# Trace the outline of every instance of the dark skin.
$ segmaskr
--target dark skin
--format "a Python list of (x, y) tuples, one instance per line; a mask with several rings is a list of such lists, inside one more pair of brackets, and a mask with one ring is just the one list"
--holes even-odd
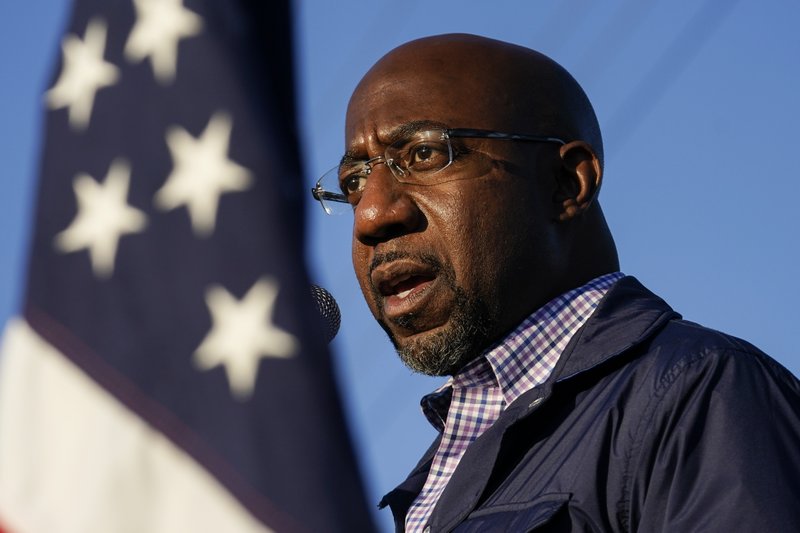
[[(479, 128), (507, 132), (557, 136), (568, 142), (564, 145), (483, 139), (463, 140), (466, 152), (457, 162), (457, 179), (429, 187), (399, 183), (384, 164), (376, 165), (354, 210), (352, 257), (356, 275), (370, 309), (411, 368), (429, 374), (452, 374), (521, 322), (529, 314), (558, 295), (604, 273), (618, 270), (616, 251), (596, 197), (602, 179), (601, 142), (592, 111), (574, 80), (552, 61), (532, 51), (509, 44), (469, 35), (445, 35), (413, 41), (387, 54), (364, 77), (351, 98), (346, 121), (347, 155), (360, 160), (381, 156), (403, 126), (422, 120), (457, 128)], [(457, 333), (465, 325), (480, 324), (480, 331)], [(439, 354), (438, 345), (453, 346), (456, 353)]]

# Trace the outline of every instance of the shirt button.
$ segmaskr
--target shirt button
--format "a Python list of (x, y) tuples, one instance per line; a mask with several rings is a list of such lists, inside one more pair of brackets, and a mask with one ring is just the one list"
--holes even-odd
[(431, 529), (429, 525), (428, 525), (423, 529), (423, 533), (430, 533)]

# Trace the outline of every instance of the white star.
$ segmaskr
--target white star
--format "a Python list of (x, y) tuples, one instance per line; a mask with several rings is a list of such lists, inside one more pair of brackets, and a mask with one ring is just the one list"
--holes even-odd
[(46, 101), (49, 108), (56, 109), (68, 107), (69, 123), (73, 129), (83, 130), (88, 126), (96, 93), (99, 89), (115, 84), (119, 77), (118, 67), (103, 60), (106, 42), (107, 24), (101, 19), (95, 18), (88, 23), (83, 41), (74, 34), (67, 35), (62, 42), (63, 60), (63, 68), (57, 82), (46, 94)]
[(65, 253), (88, 249), (92, 266), (95, 276), (107, 279), (113, 272), (115, 257), (119, 241), (122, 235), (142, 231), (147, 223), (147, 217), (143, 212), (128, 205), (126, 200), (129, 188), (130, 166), (125, 160), (117, 159), (111, 164), (104, 183), (100, 184), (86, 173), (76, 175), (73, 184), (78, 206), (78, 212), (71, 224), (55, 237), (54, 244), (58, 251)]
[(127, 59), (132, 63), (138, 62), (149, 56), (156, 80), (163, 85), (171, 82), (175, 79), (179, 40), (200, 33), (203, 24), (201, 17), (182, 6), (181, 0), (134, 0), (137, 16), (137, 20), (127, 40), (124, 51)]
[(226, 192), (245, 190), (250, 187), (252, 180), (250, 172), (245, 168), (230, 160), (227, 155), (232, 127), (232, 120), (227, 113), (217, 112), (210, 120), (205, 130), (199, 138), (194, 138), (185, 129), (174, 125), (167, 133), (166, 140), (173, 158), (173, 169), (166, 182), (156, 193), (154, 200), (157, 208), (167, 211), (183, 205), (187, 206), (194, 233), (199, 236), (207, 236), (213, 233), (220, 196)]
[(194, 354), (194, 363), (205, 371), (220, 364), (224, 364), (232, 394), (239, 400), (247, 400), (254, 390), (259, 362), (262, 357), (289, 358), (297, 352), (299, 344), (294, 336), (274, 325), (273, 317), (278, 290), (278, 284), (270, 278), (264, 277), (254, 284), (244, 297), (239, 301), (223, 287), (216, 285), (206, 290), (206, 302), (212, 317), (212, 328)]

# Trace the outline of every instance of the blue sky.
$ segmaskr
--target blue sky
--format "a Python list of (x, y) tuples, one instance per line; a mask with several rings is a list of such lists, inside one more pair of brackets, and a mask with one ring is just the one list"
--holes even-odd
[[(797, 282), (800, 218), (795, 204), (800, 192), (796, 142), (800, 113), (800, 34), (796, 29), (800, 4), (791, 0), (710, 0), (679, 4), (665, 0), (610, 0), (606, 2), (541, 0), (402, 2), (341, 0), (336, 2), (296, 1), (298, 97), (306, 186), (338, 161), (343, 149), (344, 110), (351, 90), (370, 65), (391, 48), (415, 37), (456, 31), (476, 33), (532, 47), (554, 57), (577, 77), (593, 102), (603, 129), (606, 149), (606, 176), (601, 201), (616, 239), (624, 272), (637, 276), (687, 318), (744, 338), (765, 350), (798, 375), (800, 363), (795, 337), (800, 295)], [(413, 375), (399, 363), (382, 331), (375, 325), (359, 293), (349, 262), (350, 217), (325, 217), (317, 206), (309, 203), (307, 248), (312, 276), (333, 293), (342, 308), (343, 327), (334, 343), (337, 368), (371, 499), (375, 501), (403, 477), (435, 435), (419, 413), (418, 397), (438, 386), (440, 380)], [(0, 20), (0, 117), (0, 154), (3, 165), (0, 177), (0, 246), (5, 252), (0, 267), (0, 319), (4, 321), (18, 308), (42, 117), (42, 95), (50, 78), (66, 7), (62, 0), (33, 0), (4, 6)], [(380, 524), (388, 529), (389, 515), (381, 513)]]

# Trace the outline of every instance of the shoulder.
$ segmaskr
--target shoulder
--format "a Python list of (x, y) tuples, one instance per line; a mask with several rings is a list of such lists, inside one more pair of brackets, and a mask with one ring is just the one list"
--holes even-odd
[(642, 363), (653, 366), (654, 391), (657, 397), (666, 394), (674, 387), (697, 387), (698, 380), (719, 393), (727, 387), (734, 387), (737, 393), (742, 394), (754, 389), (781, 391), (800, 397), (800, 382), (786, 369), (772, 358), (745, 340), (684, 320), (677, 319), (670, 321), (653, 337), (641, 347)]
[(800, 526), (800, 510), (792, 503), (799, 488), (796, 480), (800, 479), (800, 456), (796, 451), (800, 436), (800, 382), (778, 363), (746, 341), (682, 320), (673, 320), (643, 346), (637, 362), (647, 368), (648, 384), (629, 406), (638, 416), (631, 447), (627, 456), (620, 518), (632, 528), (687, 530), (679, 524), (699, 524), (713, 509), (721, 530), (788, 531)]

